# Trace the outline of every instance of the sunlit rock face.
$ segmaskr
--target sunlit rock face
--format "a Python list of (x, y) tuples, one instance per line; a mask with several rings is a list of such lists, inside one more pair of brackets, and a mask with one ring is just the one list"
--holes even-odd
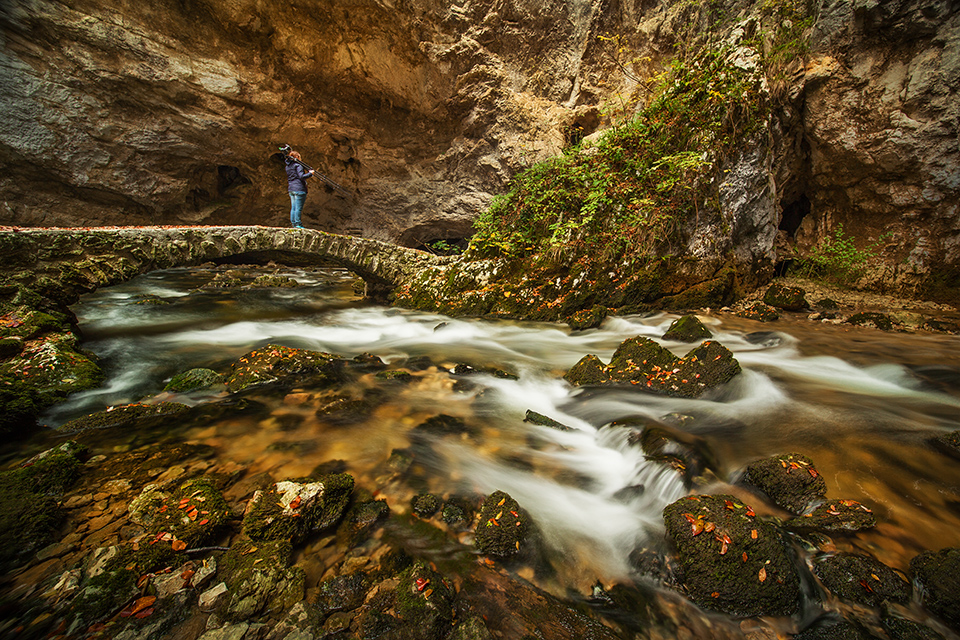
[(289, 199), (277, 147), (286, 142), (302, 152), (304, 160), (353, 193), (350, 199), (313, 180), (305, 211), (307, 225), (414, 244), (421, 240), (467, 236), (472, 219), (518, 168), (560, 151), (572, 112), (560, 105), (576, 102), (578, 70), (595, 21), (595, 4), (585, 0), (448, 3), (435, 0), (390, 1), (168, 0), (145, 2), (122, 0), (9, 0), (1, 8), (3, 46), (0, 59), (0, 198), (0, 222), (27, 225), (177, 224), (286, 224)]

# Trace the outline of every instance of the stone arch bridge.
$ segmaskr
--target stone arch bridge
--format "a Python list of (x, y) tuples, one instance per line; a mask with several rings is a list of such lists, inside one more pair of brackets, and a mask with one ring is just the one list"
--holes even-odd
[(0, 277), (9, 285), (22, 285), (60, 304), (73, 304), (82, 293), (121, 282), (154, 270), (222, 261), (264, 264), (270, 261), (291, 266), (341, 266), (365, 280), (367, 297), (384, 300), (393, 289), (408, 282), (425, 268), (443, 264), (451, 259), (379, 241), (312, 230), (253, 226), (198, 226), (191, 227), (9, 228), (0, 228)]

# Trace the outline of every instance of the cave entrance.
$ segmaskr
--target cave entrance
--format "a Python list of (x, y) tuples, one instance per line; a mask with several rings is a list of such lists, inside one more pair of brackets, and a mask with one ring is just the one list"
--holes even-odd
[(803, 220), (811, 211), (811, 203), (805, 194), (800, 194), (799, 197), (788, 203), (781, 202), (782, 215), (778, 229), (783, 230), (790, 238), (794, 238)]

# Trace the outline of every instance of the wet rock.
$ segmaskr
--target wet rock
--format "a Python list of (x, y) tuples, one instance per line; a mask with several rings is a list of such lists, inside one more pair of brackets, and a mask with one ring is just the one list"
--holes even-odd
[(286, 540), (267, 541), (239, 541), (220, 559), (220, 573), (231, 594), (229, 603), (223, 613), (224, 618), (233, 621), (248, 620), (264, 611), (273, 614), (286, 611), (303, 599), (305, 574), (299, 567), (290, 567), (293, 546)]
[(370, 585), (367, 579), (362, 573), (357, 572), (352, 574), (336, 576), (323, 581), (317, 588), (316, 605), (322, 619), (331, 614), (342, 611), (349, 611), (357, 608), (362, 605)]
[(712, 334), (702, 323), (696, 315), (689, 314), (681, 317), (674, 321), (662, 337), (665, 340), (693, 343), (711, 338)]
[(678, 582), (671, 558), (663, 553), (652, 549), (644, 548), (637, 548), (630, 553), (628, 560), (632, 568), (640, 575), (653, 578), (665, 585), (676, 586)]
[(860, 312), (848, 318), (845, 322), (852, 325), (871, 327), (890, 332), (893, 328), (893, 322), (890, 317), (884, 314), (871, 312)]
[(200, 368), (194, 368), (174, 376), (167, 384), (164, 388), (164, 391), (179, 393), (185, 393), (191, 391), (207, 389), (219, 385), (223, 385), (223, 377), (218, 373), (210, 369)]
[(430, 518), (440, 509), (442, 502), (437, 496), (427, 493), (423, 493), (414, 497), (411, 502), (413, 513), (422, 518)]
[(798, 518), (793, 518), (787, 521), (784, 526), (794, 530), (814, 530), (828, 532), (852, 532), (867, 529), (876, 526), (876, 518), (871, 510), (857, 501), (847, 500), (836, 500), (817, 507), (813, 512)]
[(944, 636), (938, 632), (929, 627), (913, 621), (905, 619), (897, 615), (893, 614), (886, 608), (883, 609), (880, 621), (883, 628), (892, 640), (944, 640)]
[(790, 453), (764, 459), (747, 466), (745, 481), (764, 492), (774, 503), (786, 510), (796, 514), (802, 513), (812, 503), (819, 501), (826, 493), (826, 484), (810, 459), (800, 453)]
[(473, 433), (474, 429), (466, 424), (464, 420), (457, 417), (444, 414), (440, 414), (427, 419), (412, 429), (409, 434), (412, 441), (416, 443), (423, 443), (427, 442), (432, 438), (437, 438), (447, 436), (459, 436)]
[(443, 521), (449, 525), (456, 525), (468, 522), (473, 511), (468, 504), (466, 500), (455, 498), (446, 501), (441, 509), (440, 516)]
[(517, 375), (494, 367), (474, 367), (465, 363), (459, 363), (452, 370), (453, 375), (464, 377), (483, 374), (502, 379), (516, 380), (520, 379)]
[(0, 338), (0, 360), (5, 360), (19, 354), (23, 350), (24, 340), (18, 337), (8, 337), (4, 338)]
[(956, 630), (960, 631), (960, 548), (948, 548), (937, 551), (927, 551), (915, 557), (910, 564), (911, 571), (922, 589), (922, 602), (929, 610), (940, 617)]
[(778, 320), (780, 316), (778, 311), (773, 307), (761, 302), (757, 302), (735, 314), (739, 317), (764, 322), (770, 322)]
[(281, 481), (268, 490), (254, 492), (243, 520), (243, 532), (255, 540), (271, 540), (284, 539), (299, 541), (310, 532), (324, 529), (337, 523), (343, 514), (353, 488), (353, 476), (344, 473), (325, 476), (316, 482), (304, 483)]
[(226, 604), (229, 598), (229, 591), (225, 582), (221, 582), (201, 593), (199, 597), (198, 604), (201, 611), (206, 612), (211, 612)]
[(376, 401), (372, 398), (355, 398), (349, 394), (337, 394), (323, 402), (316, 412), (316, 416), (325, 422), (339, 426), (358, 423), (368, 418), (376, 407)]
[(241, 277), (242, 273), (237, 271), (229, 271), (222, 273), (218, 273), (209, 281), (200, 288), (204, 289), (240, 288), (243, 283)]
[(204, 633), (198, 640), (243, 640), (251, 626), (246, 621), (234, 624), (228, 624), (222, 627), (216, 629), (212, 629)]
[(573, 638), (595, 640), (616, 640), (620, 635), (584, 611), (523, 581), (487, 568), (479, 568), (466, 577), (458, 594), (458, 611), (468, 611), (473, 615), (480, 616), (493, 636), (499, 638), (536, 638), (540, 640), (569, 640)]
[(415, 378), (411, 373), (401, 370), (388, 370), (379, 372), (375, 375), (376, 379), (387, 382), (406, 383), (412, 382)]
[(572, 431), (573, 428), (563, 424), (544, 415), (531, 410), (527, 410), (525, 415), (524, 422), (552, 428), (561, 431)]
[(360, 544), (370, 536), (390, 514), (389, 506), (385, 500), (364, 500), (356, 503), (351, 507), (337, 531), (338, 544), (348, 548), (354, 547)]
[(480, 553), (497, 557), (509, 557), (519, 552), (526, 537), (529, 524), (528, 517), (515, 500), (503, 491), (496, 491), (484, 501), (480, 511), (480, 519), (475, 531), (475, 543)]
[(404, 624), (405, 633), (400, 637), (415, 639), (431, 640), (443, 637), (448, 633), (454, 615), (453, 608), (454, 593), (441, 575), (422, 562), (418, 562), (401, 573), (396, 591), (395, 608), (397, 615)]
[(814, 572), (828, 590), (842, 599), (876, 607), (887, 601), (905, 604), (909, 601), (911, 593), (911, 585), (890, 567), (868, 556), (850, 553), (840, 553), (835, 555), (818, 558), (813, 563)]
[(781, 335), (776, 332), (770, 331), (757, 331), (745, 335), (744, 339), (751, 344), (755, 344), (767, 348), (772, 348), (780, 345), (782, 341)]
[(818, 621), (795, 636), (794, 640), (873, 640), (874, 636), (867, 631), (859, 624), (844, 620), (829, 619)]
[(706, 341), (679, 359), (654, 341), (644, 337), (626, 339), (613, 355), (610, 365), (605, 367), (599, 359), (592, 355), (586, 356), (563, 377), (572, 384), (626, 384), (637, 385), (652, 392), (675, 397), (698, 397), (707, 391), (728, 382), (742, 370), (730, 351), (716, 341)]
[(953, 322), (930, 318), (923, 323), (922, 328), (931, 331), (943, 333), (957, 334), (960, 333), (960, 323)]
[(579, 310), (564, 320), (572, 330), (579, 331), (599, 327), (607, 317), (609, 310), (600, 304), (588, 309)]
[(839, 308), (839, 303), (829, 298), (823, 298), (815, 303), (815, 309), (822, 311), (838, 311), (840, 307)]
[(725, 495), (709, 496), (704, 495), (683, 498), (665, 507), (663, 514), (668, 536), (677, 548), (682, 583), (690, 597), (700, 606), (738, 616), (773, 615), (789, 615), (797, 609), (800, 595), (799, 577), (792, 561), (787, 554), (779, 531), (757, 518), (752, 510), (733, 496)]
[(137, 305), (160, 306), (173, 304), (169, 301), (157, 295), (153, 294), (139, 294), (135, 296), (133, 304)]
[(241, 357), (232, 367), (232, 373), (227, 381), (228, 390), (235, 393), (254, 385), (272, 383), (286, 378), (309, 379), (311, 385), (318, 389), (337, 384), (343, 380), (344, 361), (328, 353), (292, 348), (274, 344), (268, 344), (262, 348), (254, 350)]
[(354, 370), (363, 373), (367, 373), (377, 371), (383, 371), (388, 365), (382, 361), (379, 357), (369, 353), (364, 353), (356, 356), (349, 361), (348, 366)]
[(960, 459), (960, 430), (956, 431), (934, 437), (930, 441), (933, 446), (945, 454), (955, 458)]
[(59, 431), (66, 433), (78, 433), (91, 429), (97, 429), (119, 427), (128, 427), (135, 424), (139, 427), (146, 428), (162, 424), (172, 417), (190, 409), (186, 404), (171, 402), (162, 402), (157, 404), (141, 404), (137, 403), (112, 408), (69, 421), (60, 427)]
[(775, 283), (768, 288), (764, 295), (763, 302), (768, 305), (776, 308), (791, 311), (801, 311), (808, 308), (809, 306), (805, 298), (806, 293), (802, 288), (787, 286)]
[(475, 616), (467, 619), (461, 622), (455, 627), (448, 640), (494, 640), (494, 637), (488, 629), (480, 617)]
[(664, 463), (678, 471), (683, 477), (688, 486), (708, 468), (716, 470), (719, 466), (715, 456), (705, 440), (678, 429), (673, 429), (663, 425), (645, 427), (638, 435), (627, 440), (631, 444), (639, 444), (648, 459)]

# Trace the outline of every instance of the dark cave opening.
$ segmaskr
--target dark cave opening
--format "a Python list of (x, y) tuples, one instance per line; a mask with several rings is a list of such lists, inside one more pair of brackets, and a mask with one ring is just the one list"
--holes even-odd
[(778, 228), (786, 232), (789, 237), (794, 238), (805, 216), (809, 214), (811, 210), (811, 203), (805, 194), (801, 193), (796, 199), (789, 203), (785, 203), (781, 202), (782, 215)]

